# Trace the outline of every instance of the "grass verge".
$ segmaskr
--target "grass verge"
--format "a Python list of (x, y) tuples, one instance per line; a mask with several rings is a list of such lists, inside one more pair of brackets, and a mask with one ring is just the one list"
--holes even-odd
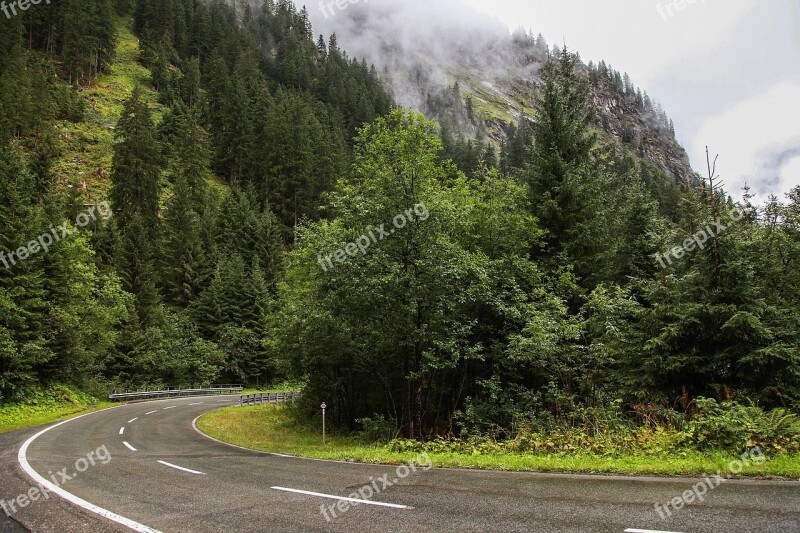
[(47, 389), (33, 389), (25, 394), (27, 398), (24, 402), (0, 404), (0, 434), (20, 429), (56, 422), (110, 407), (117, 404), (104, 401), (99, 401), (92, 397), (68, 387), (54, 386)]
[[(417, 456), (417, 452), (394, 452), (379, 444), (367, 444), (353, 436), (330, 435), (325, 445), (321, 444), (321, 431), (297, 424), (284, 407), (268, 406), (245, 407), (229, 407), (203, 415), (198, 421), (199, 429), (211, 436), (224, 442), (266, 452), (287, 454), (311, 458), (372, 463), (399, 464), (406, 463)], [(728, 465), (737, 457), (722, 453), (703, 453), (687, 450), (679, 454), (660, 456), (624, 456), (610, 457), (579, 453), (571, 455), (490, 454), (442, 453), (428, 452), (435, 467), (484, 469), (512, 471), (639, 475), (689, 476), (709, 475), (720, 471), (724, 474), (729, 471)], [(760, 464), (745, 465), (739, 477), (800, 479), (800, 455), (780, 455)]]

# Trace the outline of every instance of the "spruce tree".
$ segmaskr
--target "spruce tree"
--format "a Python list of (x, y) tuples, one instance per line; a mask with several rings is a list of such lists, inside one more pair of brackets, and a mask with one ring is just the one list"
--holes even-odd
[(114, 149), (110, 196), (113, 206), (116, 225), (124, 231), (134, 218), (141, 217), (141, 221), (148, 230), (153, 232), (158, 219), (160, 192), (161, 164), (161, 153), (150, 111), (140, 88), (136, 86), (131, 97), (125, 105), (115, 133), (117, 143)]

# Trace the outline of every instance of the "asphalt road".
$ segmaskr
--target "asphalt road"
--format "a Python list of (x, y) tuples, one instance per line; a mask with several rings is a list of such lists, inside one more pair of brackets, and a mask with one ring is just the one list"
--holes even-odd
[[(32, 531), (90, 531), (94, 533), (137, 530), (170, 532), (357, 531), (415, 532), (426, 531), (458, 531), (547, 532), (651, 530), (685, 532), (800, 532), (800, 482), (727, 481), (705, 493), (703, 502), (692, 502), (663, 520), (655, 510), (703, 481), (692, 479), (551, 475), (463, 470), (427, 469), (420, 463), (415, 470), (382, 465), (366, 465), (311, 460), (253, 452), (222, 444), (200, 434), (192, 425), (199, 415), (237, 401), (237, 397), (218, 396), (158, 401), (127, 405), (77, 418), (54, 427), (23, 446), (39, 429), (0, 436), (0, 498), (7, 504), (36, 486), (25, 468), (60, 487), (67, 498), (80, 501), (83, 509), (51, 493), (11, 513), (14, 519)], [(0, 520), (0, 531), (17, 532), (18, 524)], [(351, 505), (341, 498), (353, 497), (371, 502)]]

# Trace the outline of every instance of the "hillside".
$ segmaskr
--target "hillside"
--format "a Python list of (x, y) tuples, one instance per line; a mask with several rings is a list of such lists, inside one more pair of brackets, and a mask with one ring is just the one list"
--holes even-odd
[[(519, 29), (511, 35), (501, 25), (468, 12), (456, 1), (446, 0), (430, 6), (430, 13), (415, 19), (397, 3), (382, 1), (354, 5), (322, 23), (325, 30), (336, 33), (341, 44), (379, 66), (385, 82), (399, 103), (422, 112), (449, 127), (456, 133), (475, 139), (488, 138), (498, 150), (507, 139), (511, 125), (518, 125), (522, 117), (535, 119), (535, 102), (542, 64), (551, 52), (558, 56), (558, 46), (550, 48), (544, 38)], [(627, 74), (623, 75), (605, 65), (583, 64), (584, 74), (592, 80), (592, 103), (597, 113), (594, 124), (610, 144), (614, 143), (656, 166), (677, 183), (698, 182), (686, 152), (677, 141), (669, 119), (662, 109), (632, 84)], [(448, 93), (455, 89), (457, 84), (459, 92), (458, 104)]]
[[(628, 79), (603, 63), (587, 66), (573, 50), (550, 50), (543, 39), (466, 20), (463, 32), (420, 41), (415, 21), (358, 21), (382, 63), (374, 69), (347, 35), (318, 38), (307, 11), (286, 0), (235, 3), (227, 0), (72, 0), (34, 6), (16, 19), (0, 20), (0, 285), (0, 400), (22, 400), (43, 385), (62, 384), (100, 396), (108, 389), (234, 383), (259, 385), (286, 379), (305, 384), (296, 417), (313, 426), (322, 400), (330, 406), (331, 426), (344, 432), (364, 431), (369, 442), (388, 434), (426, 442), (461, 439), (495, 451), (499, 442), (511, 453), (576, 449), (597, 453), (671, 454), (713, 446), (733, 452), (754, 441), (774, 455), (797, 448), (795, 411), (800, 397), (800, 271), (792, 257), (800, 257), (800, 195), (763, 207), (736, 205), (715, 188), (717, 177), (695, 184), (667, 115)], [(742, 420), (753, 422), (732, 433), (718, 429)]]

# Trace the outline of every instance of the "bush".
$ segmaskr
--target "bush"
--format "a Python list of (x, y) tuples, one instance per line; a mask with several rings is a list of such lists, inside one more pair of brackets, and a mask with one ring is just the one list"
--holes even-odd
[(382, 415), (375, 415), (374, 417), (358, 419), (356, 421), (362, 428), (358, 436), (366, 442), (371, 443), (378, 442), (383, 443), (390, 442), (398, 436), (399, 432), (396, 421), (387, 419)]
[(476, 455), (500, 452), (566, 456), (580, 454), (589, 454), (601, 456), (666, 456), (689, 450), (726, 452), (738, 454), (758, 446), (764, 454), (772, 455), (783, 452), (800, 453), (800, 417), (783, 409), (766, 411), (754, 406), (749, 407), (735, 402), (718, 402), (712, 399), (698, 398), (695, 403), (698, 411), (691, 419), (669, 408), (661, 408), (653, 404), (631, 405), (626, 413), (619, 400), (605, 407), (586, 407), (573, 405), (570, 411), (557, 419), (548, 413), (518, 429), (512, 438), (498, 442), (491, 430), (483, 434), (467, 433), (460, 439), (439, 439), (424, 443), (402, 439), (390, 441), (387, 449), (397, 452), (463, 453)]
[(727, 450), (736, 452), (758, 446), (765, 453), (778, 453), (783, 451), (796, 452), (800, 451), (800, 417), (783, 409), (774, 409), (768, 412), (754, 406), (745, 406), (736, 402), (721, 402), (708, 398), (698, 398), (696, 402), (699, 411), (689, 423), (689, 432), (694, 446), (700, 450), (709, 449)]

